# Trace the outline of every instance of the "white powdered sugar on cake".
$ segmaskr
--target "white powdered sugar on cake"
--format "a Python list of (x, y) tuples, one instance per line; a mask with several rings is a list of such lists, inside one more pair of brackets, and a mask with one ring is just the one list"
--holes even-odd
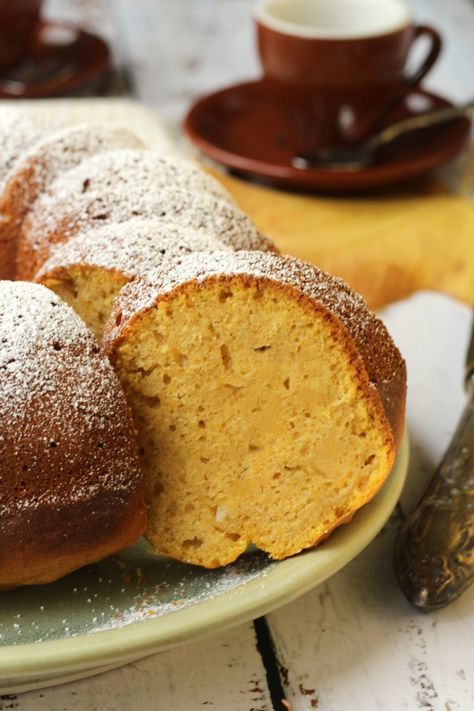
[(320, 270), (315, 266), (292, 257), (256, 251), (237, 251), (230, 254), (203, 253), (187, 256), (161, 270), (150, 272), (144, 279), (129, 286), (124, 294), (128, 293), (133, 294), (136, 310), (148, 308), (158, 298), (191, 281), (201, 283), (212, 277), (229, 278), (236, 276), (247, 276), (272, 280), (301, 290), (311, 298), (319, 300), (331, 299), (333, 306), (338, 305), (341, 310), (350, 311), (353, 319), (355, 308), (364, 305), (364, 313), (367, 309), (364, 299), (347, 288), (343, 281)]
[(4, 188), (5, 183), (18, 160), (22, 158), (24, 152), (28, 150), (36, 143), (52, 133), (57, 127), (53, 122), (47, 119), (42, 115), (12, 111), (0, 113), (0, 191)]
[[(120, 180), (115, 180), (113, 174), (97, 181), (86, 165), (90, 166), (91, 161), (86, 161), (78, 168), (68, 172), (55, 182), (48, 193), (36, 203), (26, 222), (22, 239), (29, 250), (41, 253), (44, 249), (49, 254), (49, 243), (61, 242), (79, 232), (98, 224), (120, 224), (135, 216), (148, 217), (174, 223), (214, 237), (236, 249), (272, 249), (273, 245), (261, 235), (247, 216), (226, 200), (204, 191), (182, 188), (183, 181), (179, 180), (173, 185), (165, 170), (161, 183), (157, 174), (148, 180), (137, 180), (132, 172), (124, 172)], [(111, 154), (100, 156), (105, 163)]]
[(194, 231), (190, 228), (160, 220), (134, 218), (124, 223), (107, 225), (91, 229), (76, 236), (55, 248), (51, 257), (38, 272), (36, 279), (40, 282), (44, 277), (76, 265), (115, 270), (130, 278), (140, 275), (160, 266), (166, 258), (202, 251), (231, 251), (231, 247), (224, 244), (211, 235)]
[(36, 181), (38, 190), (42, 190), (61, 173), (77, 166), (88, 158), (109, 151), (121, 149), (145, 149), (143, 142), (131, 132), (123, 128), (90, 123), (66, 127), (56, 131), (36, 143), (23, 154), (10, 178), (14, 178), (16, 173), (22, 173), (26, 170), (31, 171), (27, 179)]
[(192, 191), (201, 191), (233, 204), (233, 200), (224, 188), (214, 178), (200, 170), (196, 164), (183, 158), (171, 156), (162, 156), (152, 151), (144, 150), (136, 150), (137, 146), (131, 146), (134, 150), (123, 149), (111, 151), (105, 156), (93, 156), (85, 159), (75, 171), (71, 171), (59, 185), (53, 187), (51, 192), (58, 195), (61, 189), (72, 195), (82, 191), (86, 182), (87, 189), (91, 194), (112, 188), (116, 191), (133, 189), (133, 185), (139, 186), (144, 190), (151, 190), (171, 186)]
[[(71, 467), (86, 445), (91, 432), (103, 431), (109, 437), (120, 436), (122, 424), (119, 414), (125, 407), (125, 401), (112, 368), (94, 338), (74, 311), (52, 292), (44, 287), (24, 282), (0, 281), (0, 423), (0, 450), (8, 446), (10, 455), (24, 461), (25, 479), (29, 478), (27, 472), (42, 464), (42, 451), (52, 447), (70, 448), (69, 460)], [(133, 472), (136, 464), (131, 458), (128, 443), (121, 449), (119, 441), (116, 445), (120, 451), (120, 472), (107, 472), (93, 485), (102, 488), (110, 486), (127, 491), (130, 487), (126, 472)], [(38, 505), (40, 499), (30, 499), (26, 491), (17, 500), (18, 508)], [(82, 482), (70, 479), (71, 497), (84, 495)], [(13, 431), (18, 452), (11, 452)], [(54, 501), (54, 494), (49, 491), (44, 494)]]

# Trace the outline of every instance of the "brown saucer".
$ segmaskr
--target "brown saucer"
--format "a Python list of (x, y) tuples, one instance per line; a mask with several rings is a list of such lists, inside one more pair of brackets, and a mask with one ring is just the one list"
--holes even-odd
[(0, 98), (37, 98), (67, 93), (71, 92), (101, 76), (109, 66), (110, 54), (107, 44), (99, 37), (83, 30), (66, 24), (41, 21), (35, 40), (26, 57), (18, 64), (0, 74)]
[[(191, 108), (184, 122), (185, 132), (204, 154), (239, 173), (274, 184), (313, 191), (356, 192), (396, 184), (423, 174), (445, 163), (462, 150), (469, 136), (471, 122), (464, 118), (405, 135), (379, 153), (376, 164), (366, 169), (355, 172), (333, 171), (318, 169), (296, 169), (290, 163), (295, 151), (287, 137), (291, 135), (289, 111), (283, 102), (278, 102), (267, 92), (263, 81), (253, 81), (229, 87), (198, 100)], [(450, 102), (428, 91), (416, 89), (386, 116), (385, 124), (390, 124), (399, 119), (432, 109), (453, 106)]]

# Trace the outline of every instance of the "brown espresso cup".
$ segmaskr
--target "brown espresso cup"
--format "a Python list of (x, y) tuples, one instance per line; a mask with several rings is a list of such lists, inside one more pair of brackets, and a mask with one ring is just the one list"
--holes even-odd
[(43, 0), (0, 0), (0, 70), (7, 69), (17, 63), (26, 55), (35, 35), (39, 21)]
[[(291, 139), (296, 151), (306, 153), (325, 147), (361, 140), (377, 127), (388, 110), (419, 84), (435, 62), (441, 50), (441, 39), (436, 29), (423, 25), (414, 25), (409, 9), (401, 0), (261, 0), (254, 11), (259, 52), (268, 89), (277, 101), (286, 106), (292, 133)], [(420, 67), (409, 76), (406, 72), (407, 59), (414, 41), (424, 34), (430, 45)]]

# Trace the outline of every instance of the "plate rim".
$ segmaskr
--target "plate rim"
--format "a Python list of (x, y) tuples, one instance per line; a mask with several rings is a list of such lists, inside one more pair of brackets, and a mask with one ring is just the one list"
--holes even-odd
[[(206, 600), (162, 616), (112, 629), (67, 638), (0, 647), (0, 688), (33, 678), (39, 682), (43, 679), (52, 683), (55, 678), (76, 671), (87, 670), (112, 664), (116, 666), (180, 644), (217, 633), (269, 613), (301, 596), (337, 572), (368, 545), (387, 522), (398, 500), (407, 476), (409, 457), (409, 441), (406, 431), (397, 456), (388, 478), (377, 495), (358, 511), (350, 523), (337, 529), (324, 545), (276, 563), (264, 577), (259, 576), (212, 599)], [(259, 586), (262, 593), (252, 596)], [(306, 565), (300, 565), (304, 558)]]

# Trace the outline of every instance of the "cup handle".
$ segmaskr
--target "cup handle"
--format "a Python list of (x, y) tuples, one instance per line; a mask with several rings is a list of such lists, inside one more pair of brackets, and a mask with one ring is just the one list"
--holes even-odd
[(440, 34), (433, 28), (427, 25), (415, 25), (414, 32), (413, 42), (415, 42), (419, 36), (425, 35), (430, 38), (431, 46), (424, 60), (419, 68), (411, 77), (407, 77), (407, 82), (410, 87), (414, 87), (417, 86), (432, 67), (436, 61), (442, 49), (442, 42)]
[(416, 70), (412, 76), (407, 76), (403, 78), (386, 106), (369, 122), (357, 128), (355, 132), (349, 139), (354, 142), (363, 140), (370, 134), (380, 129), (384, 119), (389, 112), (394, 107), (408, 94), (415, 89), (432, 67), (436, 61), (442, 49), (442, 40), (440, 35), (433, 27), (426, 25), (415, 25), (412, 44), (416, 42), (418, 38), (424, 35), (428, 36), (430, 40), (430, 47), (420, 67)]

